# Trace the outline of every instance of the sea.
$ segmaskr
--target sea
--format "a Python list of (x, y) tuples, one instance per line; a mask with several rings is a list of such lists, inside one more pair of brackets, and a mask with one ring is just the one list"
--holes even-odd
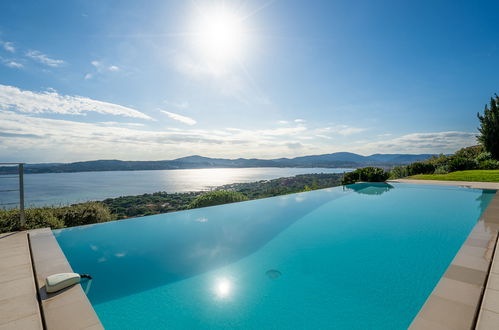
[[(293, 176), (301, 174), (322, 173), (342, 173), (354, 170), (346, 168), (260, 168), (224, 168), (130, 171), (110, 171), (63, 173), (24, 174), (25, 207), (54, 206), (59, 206), (88, 201), (102, 200), (122, 196), (137, 195), (162, 191), (171, 193), (176, 192), (205, 191), (221, 185), (236, 183), (252, 182)], [(1, 176), (0, 181), (0, 208), (13, 208), (19, 206), (19, 184), (17, 176)]]

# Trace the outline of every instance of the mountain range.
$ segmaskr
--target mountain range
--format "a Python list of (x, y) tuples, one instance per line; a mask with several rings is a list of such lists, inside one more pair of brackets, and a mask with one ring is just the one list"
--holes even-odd
[[(375, 154), (367, 156), (346, 152), (339, 152), (329, 154), (305, 156), (292, 158), (262, 159), (250, 159), (242, 158), (234, 159), (212, 158), (195, 155), (172, 160), (146, 161), (101, 160), (67, 163), (25, 164), (25, 173), (52, 173), (75, 172), (103, 171), (159, 170), (178, 169), (221, 168), (266, 167), (315, 167), (338, 168), (354, 168), (368, 166), (376, 166), (388, 168), (393, 166), (406, 164), (427, 159), (435, 155), (432, 154)], [(0, 167), (0, 173), (7, 173), (12, 172), (12, 167)]]

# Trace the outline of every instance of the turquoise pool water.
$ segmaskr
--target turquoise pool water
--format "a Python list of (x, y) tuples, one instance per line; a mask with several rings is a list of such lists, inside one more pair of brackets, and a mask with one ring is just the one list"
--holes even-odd
[(396, 184), (358, 184), (258, 200), (53, 231), (74, 271), (94, 275), (87, 295), (106, 329), (202, 329), (225, 328), (256, 329), (406, 329), (417, 313), (468, 235), (495, 192), (447, 186)]

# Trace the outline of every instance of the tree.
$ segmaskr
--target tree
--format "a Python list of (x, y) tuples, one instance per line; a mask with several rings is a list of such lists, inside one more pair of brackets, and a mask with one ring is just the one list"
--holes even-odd
[(190, 209), (195, 208), (211, 206), (229, 203), (244, 201), (249, 199), (245, 195), (239, 192), (222, 190), (217, 191), (211, 191), (203, 194), (197, 197), (189, 206)]
[(481, 125), (478, 129), (481, 135), (477, 136), (479, 142), (481, 143), (485, 150), (491, 154), (494, 159), (499, 160), (499, 96), (495, 93), (495, 98), (491, 96), (490, 104), (490, 108), (486, 104), (483, 116), (479, 113), (477, 115)]

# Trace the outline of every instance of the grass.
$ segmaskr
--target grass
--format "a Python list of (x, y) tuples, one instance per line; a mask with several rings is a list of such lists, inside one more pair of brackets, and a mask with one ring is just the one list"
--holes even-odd
[(466, 181), (489, 182), (499, 182), (499, 170), (470, 170), (466, 171), (459, 171), (453, 172), (446, 174), (437, 174), (417, 175), (409, 177), (409, 179), (432, 180), (458, 181)]

